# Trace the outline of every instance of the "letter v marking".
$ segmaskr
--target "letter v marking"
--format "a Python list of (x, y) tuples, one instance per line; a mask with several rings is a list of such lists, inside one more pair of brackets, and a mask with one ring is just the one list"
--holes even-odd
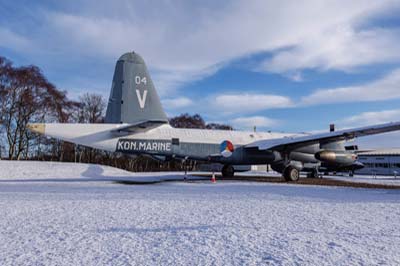
[(143, 109), (145, 106), (146, 99), (147, 97), (147, 92), (149, 91), (145, 90), (144, 89), (143, 97), (141, 96), (140, 91), (141, 90), (136, 89), (136, 92), (139, 103), (140, 108)]

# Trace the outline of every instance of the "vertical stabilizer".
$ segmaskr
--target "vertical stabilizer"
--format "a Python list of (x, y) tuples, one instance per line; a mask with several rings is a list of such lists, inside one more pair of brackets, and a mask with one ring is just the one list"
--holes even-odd
[(116, 64), (111, 91), (105, 118), (105, 123), (124, 123), (135, 124), (148, 121), (161, 122), (169, 123), (167, 117), (162, 108), (160, 100), (147, 69), (144, 61), (140, 55), (134, 52), (124, 54), (120, 57)]

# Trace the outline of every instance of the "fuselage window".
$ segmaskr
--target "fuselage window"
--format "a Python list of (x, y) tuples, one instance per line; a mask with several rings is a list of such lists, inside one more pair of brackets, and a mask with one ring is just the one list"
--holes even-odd
[(179, 145), (179, 138), (172, 138), (172, 145)]

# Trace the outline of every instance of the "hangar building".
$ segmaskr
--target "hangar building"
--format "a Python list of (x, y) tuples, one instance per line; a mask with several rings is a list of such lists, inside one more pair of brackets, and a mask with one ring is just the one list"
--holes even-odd
[(396, 175), (396, 176), (400, 175), (400, 147), (395, 149), (387, 149), (375, 150), (359, 152), (358, 155), (358, 160), (366, 166), (362, 169), (355, 171), (356, 174), (377, 175)]

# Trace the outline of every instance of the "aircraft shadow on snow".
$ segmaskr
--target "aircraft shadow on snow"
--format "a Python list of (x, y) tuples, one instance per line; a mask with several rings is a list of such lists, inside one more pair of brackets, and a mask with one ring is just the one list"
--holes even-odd
[[(141, 177), (117, 176), (112, 176), (104, 175), (104, 170), (101, 166), (97, 165), (89, 165), (86, 170), (81, 173), (81, 177), (75, 178), (54, 178), (22, 179), (8, 179), (0, 180), (0, 183), (8, 183), (12, 182), (17, 183), (25, 183), (48, 182), (60, 182), (64, 183), (75, 182), (99, 182), (103, 181), (114, 182), (121, 184), (134, 185), (148, 184), (152, 184), (170, 181), (181, 181), (183, 177), (181, 177), (174, 175), (163, 175), (161, 179), (160, 176), (155, 173), (154, 175), (149, 175)], [(148, 179), (148, 181), (145, 180)]]

